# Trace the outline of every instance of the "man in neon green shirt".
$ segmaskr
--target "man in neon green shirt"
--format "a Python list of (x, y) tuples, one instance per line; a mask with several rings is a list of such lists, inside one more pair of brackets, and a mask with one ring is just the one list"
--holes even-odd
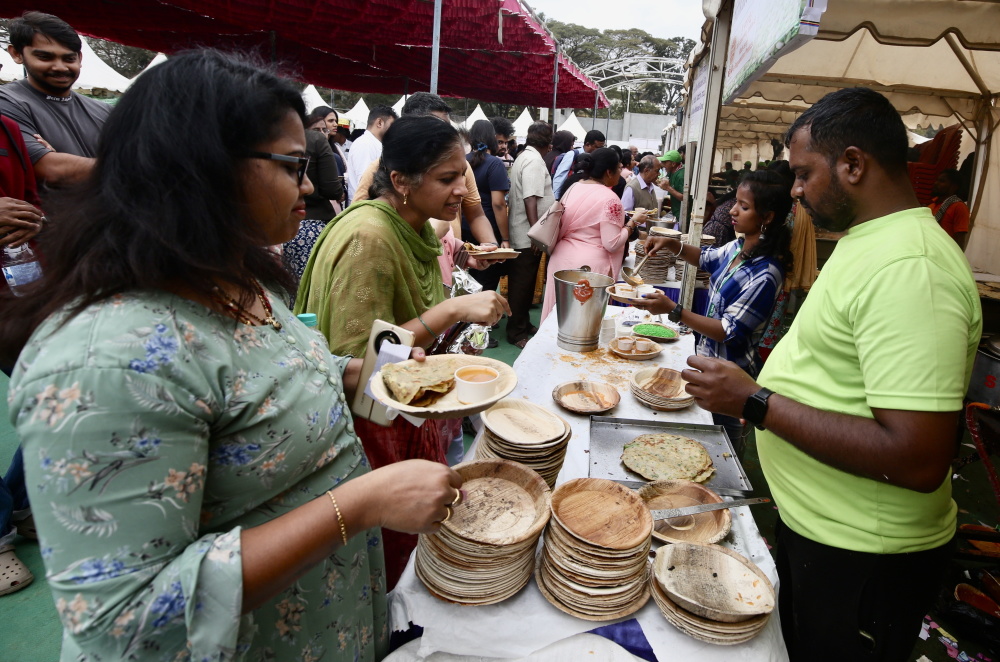
[(966, 257), (917, 200), (906, 173), (906, 128), (887, 99), (863, 87), (828, 94), (793, 123), (786, 137), (795, 183), (792, 191), (819, 227), (845, 233), (787, 334), (774, 349), (756, 383), (731, 363), (693, 356), (683, 376), (700, 405), (714, 412), (743, 417), (763, 430), (757, 437), (761, 464), (781, 514), (778, 530), (779, 607), (784, 637), (792, 660), (906, 660), (944, 573), (955, 529), (956, 506), (951, 498), (950, 462), (956, 451), (956, 431), (982, 325), (978, 293)]

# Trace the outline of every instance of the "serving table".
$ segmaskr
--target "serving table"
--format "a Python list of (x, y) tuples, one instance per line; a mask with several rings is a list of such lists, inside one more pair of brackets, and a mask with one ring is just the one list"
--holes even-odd
[[(418, 655), (425, 656), (435, 652), (498, 658), (519, 658), (569, 637), (593, 630), (599, 624), (569, 616), (547, 602), (533, 580), (512, 598), (496, 605), (472, 607), (448, 603), (431, 596), (416, 576), (412, 558), (390, 597), (390, 618), (393, 630), (407, 630), (411, 624), (424, 628)], [(557, 327), (556, 314), (551, 314), (541, 325), (538, 333), (526, 346), (513, 366), (520, 381), (510, 397), (525, 398), (562, 416), (572, 427), (572, 435), (557, 483), (588, 476), (590, 417), (563, 410), (550, 396), (555, 385), (571, 380), (601, 380), (615, 385), (623, 397), (619, 405), (602, 416), (712, 425), (711, 413), (695, 405), (678, 411), (658, 413), (641, 405), (629, 392), (628, 379), (635, 370), (653, 365), (680, 370), (686, 368), (686, 358), (694, 352), (693, 335), (684, 335), (677, 342), (663, 343), (664, 351), (650, 361), (636, 362), (618, 358), (608, 351), (604, 343), (596, 352), (578, 353), (559, 349), (556, 344)], [(781, 636), (777, 609), (759, 637), (738, 646), (718, 646), (697, 641), (669, 625), (652, 600), (630, 618), (636, 619), (658, 660), (780, 661), (789, 659)], [(747, 506), (732, 509), (732, 531), (720, 544), (735, 550), (758, 565), (777, 588), (775, 565)], [(625, 309), (608, 307), (607, 316), (620, 315)]]

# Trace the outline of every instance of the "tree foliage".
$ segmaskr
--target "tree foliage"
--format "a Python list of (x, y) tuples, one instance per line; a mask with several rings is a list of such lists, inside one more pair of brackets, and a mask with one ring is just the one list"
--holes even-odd
[[(673, 58), (685, 61), (696, 43), (684, 36), (665, 39), (657, 38), (638, 28), (604, 31), (554, 20), (546, 20), (546, 25), (556, 37), (563, 51), (582, 69), (623, 58)], [(622, 117), (627, 105), (631, 113), (672, 114), (676, 112), (682, 89), (681, 84), (669, 83), (642, 83), (627, 85), (604, 91), (612, 103), (612, 117)], [(578, 109), (578, 114), (588, 116), (593, 110)]]
[(106, 63), (126, 78), (132, 78), (144, 69), (152, 60), (156, 56), (155, 52), (145, 49), (96, 38), (87, 38), (89, 44), (96, 54)]

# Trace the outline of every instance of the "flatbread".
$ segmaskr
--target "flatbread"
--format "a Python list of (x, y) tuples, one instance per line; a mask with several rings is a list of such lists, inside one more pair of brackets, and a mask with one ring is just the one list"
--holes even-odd
[(673, 434), (659, 433), (641, 435), (625, 445), (621, 460), (626, 467), (649, 480), (675, 480), (679, 479), (703, 482), (709, 478), (714, 471), (711, 457), (702, 444), (693, 439)]
[(383, 382), (394, 399), (403, 404), (419, 407), (428, 406), (453, 389), (455, 383), (454, 374), (456, 367), (452, 361), (420, 362), (409, 360), (383, 366), (381, 370)]

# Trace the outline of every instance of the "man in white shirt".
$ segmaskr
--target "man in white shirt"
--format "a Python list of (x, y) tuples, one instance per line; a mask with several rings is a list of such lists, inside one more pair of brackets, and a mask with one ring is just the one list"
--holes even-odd
[(538, 329), (530, 324), (529, 315), (541, 254), (531, 247), (531, 242), (527, 235), (528, 231), (548, 209), (554, 201), (549, 174), (542, 157), (550, 150), (553, 135), (551, 126), (544, 122), (535, 122), (528, 129), (525, 151), (515, 160), (510, 172), (511, 187), (508, 193), (510, 245), (520, 253), (508, 268), (508, 300), (511, 310), (506, 329), (508, 342), (522, 348)]
[(382, 138), (397, 116), (390, 106), (380, 105), (374, 107), (370, 112), (365, 133), (356, 140), (352, 145), (348, 155), (347, 168), (348, 172), (347, 181), (348, 186), (347, 199), (352, 200), (361, 176), (371, 162), (377, 161), (381, 157), (382, 149)]

